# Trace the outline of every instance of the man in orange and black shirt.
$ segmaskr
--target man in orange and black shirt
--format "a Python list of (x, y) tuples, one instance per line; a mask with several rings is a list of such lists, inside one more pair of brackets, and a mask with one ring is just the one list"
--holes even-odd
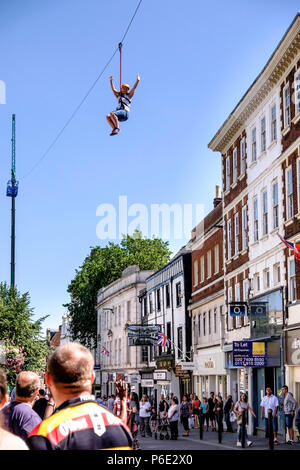
[(97, 403), (93, 395), (91, 395), (92, 384), (95, 378), (93, 357), (87, 349), (78, 343), (69, 343), (56, 349), (49, 360), (46, 381), (54, 400), (56, 408), (52, 415), (37, 426), (29, 435), (27, 441), (29, 448), (33, 450), (128, 450), (132, 450), (132, 438), (129, 430), (126, 425), (126, 396), (122, 399), (123, 403), (121, 420)]

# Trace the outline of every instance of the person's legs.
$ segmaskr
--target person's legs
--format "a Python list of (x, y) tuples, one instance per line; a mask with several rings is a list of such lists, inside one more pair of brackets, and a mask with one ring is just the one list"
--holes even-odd
[(170, 425), (171, 439), (173, 440), (175, 437), (175, 421), (172, 422), (171, 420)]
[(141, 417), (140, 418), (140, 432), (143, 437), (145, 437), (145, 418)]
[(241, 439), (241, 433), (242, 427), (240, 424), (238, 430), (238, 435), (237, 439), (240, 443)]
[(111, 119), (114, 124), (114, 127), (118, 129), (119, 127), (119, 122), (117, 117), (115, 113), (113, 112), (111, 112), (110, 115)]
[(149, 423), (149, 419), (147, 416), (145, 419), (146, 431), (147, 435), (152, 437), (152, 433)]
[(183, 417), (182, 420), (183, 426), (185, 431), (185, 435), (188, 436), (189, 434), (189, 428), (188, 417)]
[(277, 442), (278, 442), (277, 438), (278, 426), (278, 421), (277, 417), (275, 418), (273, 418), (273, 425), (274, 441)]
[(115, 127), (114, 122), (112, 120), (110, 115), (107, 115), (106, 117), (107, 121), (113, 130)]
[(178, 437), (178, 420), (176, 421), (174, 421), (174, 437), (177, 441)]

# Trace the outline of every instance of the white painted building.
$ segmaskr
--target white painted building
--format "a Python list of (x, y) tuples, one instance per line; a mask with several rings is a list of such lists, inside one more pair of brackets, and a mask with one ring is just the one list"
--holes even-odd
[(191, 355), (191, 322), (188, 310), (188, 304), (190, 296), (191, 273), (190, 262), (190, 250), (184, 247), (170, 260), (172, 261), (146, 279), (146, 290), (142, 294), (141, 299), (143, 307), (143, 324), (158, 325), (170, 341), (169, 347), (152, 346), (148, 347), (148, 364), (140, 374), (147, 379), (153, 381), (153, 387), (144, 387), (143, 391), (149, 395), (153, 395), (155, 400), (159, 401), (160, 394), (168, 395), (172, 391), (179, 399), (183, 394), (191, 392), (192, 382), (192, 369), (189, 363)]
[[(145, 287), (145, 281), (147, 277), (153, 273), (153, 270), (146, 271), (142, 271), (136, 266), (131, 266), (124, 270), (121, 277), (107, 286), (100, 289), (98, 293), (97, 316), (97, 331), (98, 335), (97, 346), (97, 351), (98, 363), (101, 371), (100, 378), (101, 390), (102, 394), (108, 394), (115, 393), (115, 380), (122, 379), (132, 384), (131, 390), (138, 390), (138, 385), (135, 379), (140, 370), (145, 364), (142, 355), (142, 350), (140, 346), (129, 346), (127, 325), (137, 325), (141, 324), (141, 306), (138, 296), (139, 291)], [(103, 347), (108, 351), (108, 355), (102, 354)]]

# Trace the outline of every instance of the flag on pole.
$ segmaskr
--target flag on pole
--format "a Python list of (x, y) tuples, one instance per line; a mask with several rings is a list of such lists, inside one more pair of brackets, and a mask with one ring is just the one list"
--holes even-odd
[(281, 241), (292, 251), (294, 255), (297, 260), (300, 260), (300, 244), (296, 244), (288, 241), (286, 240), (277, 232), (277, 234)]
[(158, 333), (158, 337), (157, 344), (160, 346), (165, 347), (169, 347), (169, 340), (165, 334), (163, 332), (159, 331)]
[(101, 354), (108, 356), (109, 356), (109, 351), (104, 347), (102, 347)]

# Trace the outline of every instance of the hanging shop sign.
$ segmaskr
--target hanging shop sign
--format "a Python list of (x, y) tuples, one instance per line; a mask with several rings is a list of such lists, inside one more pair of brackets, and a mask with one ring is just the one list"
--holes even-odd
[(247, 313), (247, 303), (245, 302), (233, 302), (229, 304), (229, 308), (230, 316), (236, 316), (234, 317), (241, 316), (245, 316)]
[(158, 325), (128, 325), (127, 330), (128, 328), (128, 346), (140, 346), (153, 345), (157, 345), (158, 337), (158, 333), (161, 327)]
[(267, 315), (268, 302), (251, 302), (250, 309), (250, 315), (253, 316), (259, 317), (259, 316), (263, 317)]
[(266, 351), (265, 342), (238, 341), (233, 341), (233, 367), (262, 367), (266, 365)]
[(149, 387), (150, 388), (154, 387), (154, 380), (152, 379), (141, 379), (141, 386), (147, 388)]

